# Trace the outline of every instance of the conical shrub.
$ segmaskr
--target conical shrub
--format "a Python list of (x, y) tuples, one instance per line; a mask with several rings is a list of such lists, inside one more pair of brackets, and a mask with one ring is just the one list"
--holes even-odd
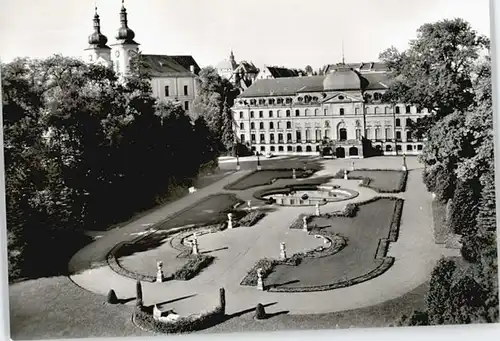
[(264, 306), (260, 303), (256, 306), (255, 315), (255, 319), (259, 320), (264, 319), (266, 318), (266, 314)]
[(115, 304), (118, 303), (118, 299), (116, 294), (114, 290), (112, 288), (108, 293), (107, 298), (107, 302), (111, 304)]
[(136, 306), (141, 307), (143, 306), (143, 301), (142, 286), (140, 281), (138, 280), (137, 279), (136, 286)]

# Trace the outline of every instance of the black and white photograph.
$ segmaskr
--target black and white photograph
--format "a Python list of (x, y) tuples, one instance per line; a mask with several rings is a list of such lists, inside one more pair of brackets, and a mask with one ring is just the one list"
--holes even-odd
[(498, 5), (486, 0), (71, 0), (2, 0), (0, 12), (0, 70), (4, 199), (5, 279), (9, 334), (12, 340), (31, 340), (182, 335), (215, 336), (230, 333), (249, 333), (329, 330), (332, 340), (347, 329), (373, 328), (418, 330), (435, 326), (483, 325), (499, 323), (495, 156), (496, 126), (496, 54), (491, 8)]

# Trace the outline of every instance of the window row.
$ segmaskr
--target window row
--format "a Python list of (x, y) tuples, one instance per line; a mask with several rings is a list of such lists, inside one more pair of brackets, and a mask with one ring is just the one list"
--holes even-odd
[[(304, 116), (319, 116), (320, 109), (316, 108), (317, 109), (304, 109)], [(291, 117), (292, 110), (276, 110), (276, 117)], [(343, 117), (346, 113), (345, 108), (339, 108), (337, 114)], [(373, 114), (381, 114), (379, 107), (373, 107)], [(275, 113), (273, 110), (268, 110), (268, 118), (273, 118)], [(327, 108), (323, 109), (323, 116), (329, 116), (329, 110), (330, 109)], [(293, 112), (295, 117), (301, 116), (300, 110), (297, 109)], [(260, 110), (262, 111), (258, 111), (258, 118), (264, 118), (264, 111)], [(384, 114), (390, 114), (390, 107), (384, 107)], [(401, 113), (400, 107), (396, 105), (395, 110), (396, 115)], [(371, 114), (370, 107), (365, 107), (365, 114)], [(240, 110), (239, 115), (239, 119), (244, 119), (244, 112)], [(254, 111), (250, 111), (250, 118), (255, 118), (256, 116)], [(355, 108), (355, 115), (360, 115), (360, 108)], [(406, 113), (411, 113), (411, 107), (407, 105), (406, 109)], [(421, 113), (421, 111), (417, 109), (417, 113)], [(282, 116), (284, 112), (285, 116)]]
[[(309, 145), (304, 148), (301, 146), (296, 146), (295, 148), (292, 146), (286, 146), (286, 151), (289, 152), (312, 152), (314, 147)], [(405, 148), (406, 151), (422, 151), (424, 146), (420, 144), (415, 146), (408, 144)], [(268, 146), (270, 152), (275, 152), (277, 148), (277, 152), (285, 152), (285, 146)], [(386, 145), (384, 149), (387, 152), (393, 152), (395, 148), (391, 145)], [(357, 147), (350, 147), (349, 150), (349, 155), (359, 155), (353, 150)], [(260, 146), (259, 149), (260, 152), (266, 152), (267, 150), (266, 146)], [(396, 145), (395, 151), (402, 151), (403, 149), (401, 145)], [(314, 149), (317, 152), (319, 152), (321, 148), (318, 144)], [(380, 151), (382, 150), (382, 146), (377, 145), (375, 148)], [(251, 146), (252, 151), (256, 151), (255, 146)], [(344, 149), (344, 154), (345, 150), (343, 147), (339, 147), (336, 149)]]
[[(282, 126), (282, 122), (277, 122), (276, 127), (276, 129), (287, 129), (292, 129), (292, 123), (291, 121), (287, 121), (285, 127), (285, 128)], [(406, 126), (411, 126), (413, 122), (413, 120), (407, 117), (406, 122)], [(397, 127), (401, 127), (401, 118), (400, 120), (399, 118), (395, 120), (395, 126)], [(256, 127), (256, 123), (254, 122), (250, 122), (250, 129), (255, 131)], [(269, 129), (275, 129), (275, 125), (274, 122), (268, 122), (268, 125)], [(258, 126), (259, 126), (260, 131), (261, 130), (265, 129), (264, 122), (259, 122)], [(240, 122), (239, 125), (240, 130), (244, 130), (245, 128), (245, 122)], [(326, 124), (325, 122), (325, 126), (329, 126)], [(417, 119), (418, 123), (419, 119)]]
[[(164, 95), (165, 97), (169, 97), (170, 95), (170, 86), (165, 86), (164, 89)], [(183, 90), (183, 94), (184, 96), (188, 96), (189, 95), (188, 86), (186, 85), (184, 85)]]

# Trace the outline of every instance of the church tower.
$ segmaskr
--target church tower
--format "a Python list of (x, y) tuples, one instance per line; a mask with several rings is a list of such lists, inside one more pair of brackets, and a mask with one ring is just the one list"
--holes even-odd
[(120, 13), (120, 27), (118, 30), (116, 37), (117, 42), (112, 45), (112, 56), (113, 66), (118, 75), (124, 76), (129, 72), (130, 59), (139, 52), (138, 43), (134, 41), (135, 33), (128, 27), (127, 12), (124, 4), (124, 0), (122, 0), (122, 5)]
[(111, 65), (111, 48), (107, 44), (108, 40), (106, 36), (101, 33), (100, 26), (100, 20), (99, 16), (97, 12), (97, 5), (95, 8), (95, 13), (93, 23), (94, 32), (90, 35), (88, 39), (89, 47), (84, 50), (84, 54), (83, 58), (85, 62), (92, 63), (100, 63), (107, 66)]

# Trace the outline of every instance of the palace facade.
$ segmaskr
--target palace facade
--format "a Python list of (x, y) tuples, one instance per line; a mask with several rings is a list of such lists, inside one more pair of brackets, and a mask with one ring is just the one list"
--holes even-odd
[(363, 68), (367, 63), (351, 64), (347, 65), (342, 63), (329, 67), (326, 75), (256, 80), (252, 85), (238, 96), (233, 107), (236, 141), (248, 146), (251, 150), (262, 154), (271, 153), (277, 155), (319, 155), (327, 145), (337, 158), (361, 158), (371, 155), (394, 155), (403, 154), (412, 155), (419, 154), (423, 148), (423, 140), (414, 138), (408, 128), (412, 121), (416, 121), (429, 114), (427, 110), (404, 104), (393, 105), (382, 101), (382, 96), (388, 89), (389, 72), (378, 64), (378, 68), (368, 67)]

